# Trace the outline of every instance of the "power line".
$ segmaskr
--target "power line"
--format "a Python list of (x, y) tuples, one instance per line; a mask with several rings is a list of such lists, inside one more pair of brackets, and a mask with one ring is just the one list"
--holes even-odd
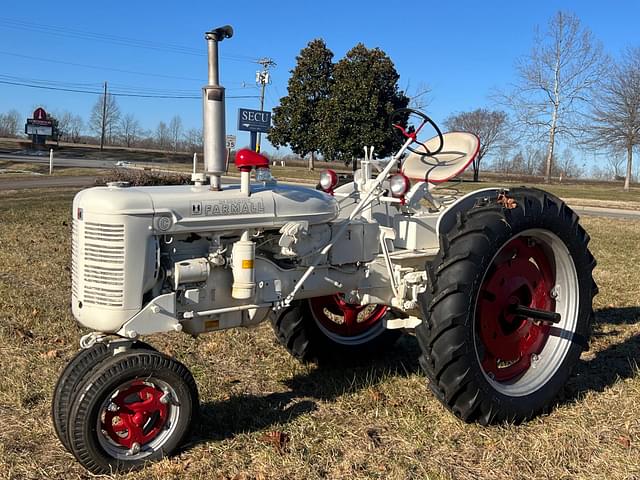
[(141, 75), (148, 77), (164, 78), (202, 82), (202, 79), (198, 79), (189, 77), (183, 77), (163, 74), (148, 72), (142, 72), (110, 67), (104, 67), (73, 62), (64, 61), (26, 55), (2, 51), (0, 51), (0, 55), (4, 55), (33, 60), (64, 65), (93, 69), (98, 70), (111, 71), (128, 74)]
[[(95, 90), (89, 90), (77, 88), (58, 87), (3, 80), (0, 80), (0, 84), (4, 84), (9, 85), (39, 89), (75, 93), (99, 95), (103, 95), (103, 92)], [(168, 99), (196, 99), (201, 100), (202, 96), (188, 95), (174, 95), (152, 94), (137, 94), (121, 92), (108, 92), (115, 97), (153, 98)], [(254, 98), (259, 98), (259, 95), (235, 95), (233, 96), (227, 96), (225, 97), (231, 99)]]
[[(33, 32), (60, 37), (87, 40), (121, 46), (137, 48), (196, 56), (205, 56), (202, 50), (176, 44), (158, 42), (138, 39), (97, 32), (90, 32), (66, 27), (36, 23), (5, 17), (0, 17), (0, 26), (7, 28)], [(236, 54), (225, 54), (220, 57), (234, 61), (240, 61), (252, 63), (256, 63), (256, 58), (251, 56)]]

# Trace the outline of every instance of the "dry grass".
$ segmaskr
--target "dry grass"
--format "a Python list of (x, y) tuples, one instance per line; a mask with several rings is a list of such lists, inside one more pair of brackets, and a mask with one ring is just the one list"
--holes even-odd
[[(417, 366), (418, 349), (412, 336), (406, 336), (385, 358), (366, 366), (326, 371), (297, 363), (277, 344), (267, 324), (253, 330), (234, 330), (193, 339), (184, 335), (161, 335), (149, 339), (154, 346), (179, 358), (191, 368), (199, 384), (203, 417), (191, 444), (179, 455), (132, 474), (115, 478), (299, 479), (330, 478), (528, 479), (533, 478), (640, 478), (640, 377), (635, 363), (640, 354), (640, 274), (640, 224), (627, 221), (586, 218), (583, 223), (592, 236), (592, 249), (599, 262), (595, 275), (602, 293), (596, 298), (597, 319), (593, 344), (553, 411), (522, 426), (483, 427), (461, 423), (443, 409), (428, 390)], [(31, 192), (0, 197), (0, 478), (86, 478), (90, 477), (56, 441), (49, 417), (50, 396), (59, 371), (78, 348), (77, 341), (81, 332), (69, 313), (69, 212), (72, 193), (56, 191), (48, 193)]]

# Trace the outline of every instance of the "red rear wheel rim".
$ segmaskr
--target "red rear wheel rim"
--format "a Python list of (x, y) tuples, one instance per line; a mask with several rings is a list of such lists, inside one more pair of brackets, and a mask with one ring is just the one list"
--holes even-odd
[(524, 374), (531, 366), (532, 359), (542, 351), (549, 336), (550, 325), (533, 321), (511, 313), (510, 308), (514, 303), (541, 310), (555, 311), (555, 302), (550, 293), (555, 285), (555, 276), (547, 255), (540, 242), (528, 237), (517, 237), (506, 244), (495, 257), (484, 279), (479, 292), (476, 309), (477, 332), (482, 349), (479, 356), (483, 370), (492, 379), (498, 382), (509, 382)]
[(122, 447), (131, 448), (136, 442), (140, 447), (152, 441), (164, 429), (168, 416), (168, 405), (160, 400), (166, 393), (155, 386), (144, 382), (140, 380), (132, 383), (118, 393), (111, 399), (110, 407), (104, 411), (101, 425), (103, 430), (113, 442)]
[(346, 337), (355, 337), (364, 334), (381, 321), (387, 312), (389, 307), (382, 305), (356, 305), (346, 302), (342, 294), (331, 295), (313, 298), (309, 300), (310, 305), (313, 315), (320, 325), (330, 332), (339, 336)]

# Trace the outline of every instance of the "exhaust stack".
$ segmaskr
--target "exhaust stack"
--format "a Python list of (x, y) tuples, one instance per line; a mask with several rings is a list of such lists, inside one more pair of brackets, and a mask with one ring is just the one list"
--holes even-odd
[(210, 177), (211, 190), (221, 190), (221, 175), (225, 173), (226, 153), (225, 106), (225, 89), (219, 83), (218, 43), (233, 36), (233, 29), (229, 24), (205, 33), (205, 38), (208, 44), (208, 85), (203, 87), (203, 134), (204, 156), (206, 171), (206, 175)]

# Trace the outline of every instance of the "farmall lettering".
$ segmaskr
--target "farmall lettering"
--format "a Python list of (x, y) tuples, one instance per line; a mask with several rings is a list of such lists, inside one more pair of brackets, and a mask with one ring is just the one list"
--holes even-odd
[(191, 205), (191, 213), (195, 216), (236, 215), (257, 214), (261, 214), (265, 211), (262, 199), (257, 201), (251, 200), (218, 200), (214, 201), (193, 202)]

